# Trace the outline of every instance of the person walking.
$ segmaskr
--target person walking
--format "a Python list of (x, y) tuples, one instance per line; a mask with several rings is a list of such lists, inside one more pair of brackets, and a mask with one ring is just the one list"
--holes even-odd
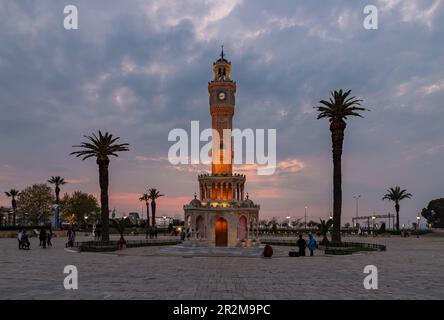
[(47, 245), (52, 247), (52, 245), (51, 241), (53, 234), (51, 226), (48, 231), (47, 238)]
[(312, 234), (309, 234), (308, 246), (307, 244), (307, 246), (310, 252), (310, 256), (313, 256), (314, 254), (314, 250), (318, 249), (317, 248), (317, 243)]
[(43, 248), (46, 248), (46, 244), (47, 238), (46, 228), (45, 227), (41, 227), (43, 228), (40, 231), (39, 240), (40, 238), (40, 243)]
[(18, 249), (21, 249), (22, 233), (22, 231), (20, 228), (19, 231), (17, 235), (18, 243)]
[(305, 253), (306, 244), (307, 246), (306, 240), (304, 240), (302, 235), (303, 234), (299, 235), (299, 240), (297, 242), (297, 246), (299, 249), (299, 256), (303, 256), (307, 255)]

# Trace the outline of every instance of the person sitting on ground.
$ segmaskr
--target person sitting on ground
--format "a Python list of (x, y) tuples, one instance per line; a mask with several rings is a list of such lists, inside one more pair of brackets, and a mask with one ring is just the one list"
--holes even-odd
[(317, 243), (313, 236), (313, 235), (310, 234), (309, 237), (308, 245), (307, 246), (310, 252), (310, 256), (313, 256), (314, 254), (314, 250), (318, 249), (317, 248)]
[(299, 240), (297, 242), (297, 246), (299, 249), (299, 256), (305, 256), (306, 240), (304, 240), (302, 235), (303, 234), (299, 235)]
[(267, 258), (271, 258), (273, 254), (273, 250), (271, 246), (269, 245), (265, 245), (264, 250), (262, 254), (262, 257)]

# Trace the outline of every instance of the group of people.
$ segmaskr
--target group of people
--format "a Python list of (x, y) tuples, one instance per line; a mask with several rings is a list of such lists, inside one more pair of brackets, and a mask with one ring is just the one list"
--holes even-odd
[[(318, 245), (316, 241), (310, 233), (308, 241), (304, 239), (302, 233), (299, 237), (298, 242), (297, 240), (296, 245), (298, 248), (298, 252), (292, 251), (289, 254), (289, 256), (295, 256), (299, 257), (302, 256), (306, 256), (306, 250), (308, 247), (310, 254), (310, 256), (314, 256), (314, 251), (317, 249)], [(271, 258), (273, 254), (273, 250), (271, 246), (267, 244), (266, 246), (265, 244), (264, 250), (262, 254), (262, 257), (267, 258)]]
[(149, 236), (150, 239), (156, 238), (154, 239), (157, 239), (157, 235), (158, 231), (156, 226), (149, 226), (146, 231), (146, 238), (147, 240)]
[(43, 247), (44, 248), (51, 246), (52, 248), (52, 245), (51, 240), (53, 235), (52, 228), (48, 228), (48, 230), (47, 232), (46, 227), (42, 227), (39, 233), (39, 246)]
[(308, 242), (304, 239), (302, 234), (301, 234), (296, 244), (298, 248), (299, 257), (300, 256), (306, 256), (306, 248), (308, 248), (310, 253), (310, 257), (314, 255), (314, 252), (317, 248), (317, 243), (312, 234), (309, 234), (309, 237)]
[[(53, 234), (51, 226), (47, 229), (46, 225), (39, 230), (41, 231), (34, 230), (34, 235), (39, 238), (39, 246), (45, 248), (48, 246), (52, 247), (52, 242), (51, 242)], [(17, 234), (18, 246), (19, 249), (30, 249), (30, 243), (28, 234), (26, 230), (27, 229), (19, 229)]]
[(99, 225), (94, 224), (93, 227), (92, 233), (94, 237), (94, 240), (99, 241), (101, 240), (102, 230), (101, 226)]

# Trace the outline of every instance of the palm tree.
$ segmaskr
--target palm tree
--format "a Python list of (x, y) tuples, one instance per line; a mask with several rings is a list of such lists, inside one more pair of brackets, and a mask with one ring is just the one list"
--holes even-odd
[(328, 118), (330, 122), (330, 127), (332, 143), (333, 159), (333, 224), (332, 243), (341, 243), (341, 236), (340, 232), (341, 222), (342, 198), (342, 173), (341, 162), (343, 146), (344, 134), (347, 117), (355, 116), (362, 117), (359, 111), (367, 111), (368, 109), (361, 107), (361, 102), (364, 101), (353, 96), (349, 97), (351, 90), (345, 91), (341, 90), (332, 92), (329, 101), (321, 100), (320, 102), (320, 106), (315, 107), (319, 113), (317, 119)]
[(51, 176), (51, 177), (48, 181), (48, 183), (53, 184), (55, 187), (56, 205), (57, 205), (56, 209), (55, 226), (56, 228), (59, 227), (59, 214), (60, 210), (59, 206), (60, 202), (60, 186), (66, 184), (65, 179), (59, 176)]
[(165, 195), (161, 194), (160, 193), (157, 189), (153, 188), (152, 188), (148, 190), (148, 195), (150, 200), (151, 198), (151, 206), (152, 224), (153, 228), (155, 225), (156, 204), (156, 199)]
[(411, 199), (412, 195), (412, 194), (408, 193), (406, 189), (402, 189), (398, 186), (394, 187), (396, 188), (391, 188), (387, 190), (387, 192), (382, 199), (383, 200), (389, 200), (395, 202), (396, 218), (396, 228), (399, 233), (400, 228), (399, 227), (399, 215), (400, 207), (399, 202), (404, 199)]
[(80, 157), (84, 160), (91, 157), (95, 157), (97, 165), (99, 166), (99, 180), (101, 192), (100, 202), (101, 200), (101, 214), (102, 236), (102, 241), (109, 241), (109, 201), (108, 196), (109, 174), (108, 169), (110, 161), (109, 156), (118, 156), (117, 152), (129, 151), (129, 143), (119, 144), (114, 143), (121, 138), (117, 137), (113, 138), (113, 136), (107, 132), (103, 135), (100, 130), (98, 138), (93, 132), (92, 136), (84, 136), (88, 141), (84, 142), (80, 145), (72, 146), (76, 148), (83, 148), (70, 154)]
[(58, 205), (60, 201), (60, 196), (59, 198), (60, 192), (60, 186), (66, 184), (65, 179), (59, 176), (51, 176), (51, 179), (48, 180), (48, 183), (52, 184), (56, 187), (55, 188), (56, 204)]
[(151, 226), (150, 225), (149, 216), (149, 199), (150, 199), (148, 194), (146, 193), (144, 193), (139, 199), (139, 201), (144, 201), (146, 205), (147, 217), (147, 227)]
[(16, 214), (17, 204), (16, 197), (18, 197), (20, 193), (19, 191), (15, 189), (11, 189), (10, 191), (6, 192), (5, 193), (7, 197), (12, 197), (11, 204), (13, 212), (13, 225), (17, 224), (16, 223)]
[(328, 221), (320, 219), (320, 223), (318, 225), (319, 231), (320, 233), (323, 237), (322, 241), (319, 243), (322, 245), (328, 245), (329, 243), (329, 241), (327, 237), (327, 234), (329, 230), (333, 224), (333, 220), (331, 219), (328, 220)]
[(118, 231), (120, 236), (119, 243), (119, 247), (122, 248), (125, 243), (126, 245), (126, 242), (124, 238), (124, 235), (126, 227), (130, 225), (129, 224), (126, 217), (122, 217), (121, 219), (110, 219), (111, 223), (116, 230)]

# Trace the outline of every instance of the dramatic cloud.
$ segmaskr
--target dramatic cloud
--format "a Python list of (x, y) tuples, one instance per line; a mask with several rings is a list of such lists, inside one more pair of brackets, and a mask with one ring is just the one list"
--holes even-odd
[[(327, 120), (317, 120), (313, 107), (333, 89), (350, 88), (372, 110), (362, 119), (351, 119), (346, 130), (343, 170), (344, 216), (349, 220), (355, 213), (353, 195), (362, 194), (360, 202), (361, 214), (393, 212), (392, 205), (381, 201), (386, 188), (399, 184), (415, 196), (401, 205), (403, 222), (413, 221), (418, 211), (432, 199), (443, 196), (444, 121), (444, 43), (444, 0), (380, 0), (373, 3), (379, 8), (379, 29), (370, 31), (363, 28), (363, 10), (368, 1), (279, 0), (175, 1), (69, 1), (79, 8), (79, 30), (66, 31), (63, 27), (63, 3), (55, 0), (27, 1), (0, 1), (0, 191), (45, 181), (52, 175), (61, 175), (69, 181), (62, 192), (80, 190), (98, 194), (98, 168), (93, 160), (81, 161), (69, 155), (73, 146), (83, 140), (83, 135), (102, 129), (109, 131), (131, 144), (131, 150), (111, 162), (110, 206), (120, 212), (142, 211), (138, 196), (148, 187), (155, 187), (167, 195), (159, 201), (159, 214), (181, 214), (183, 204), (188, 203), (198, 188), (196, 173), (208, 171), (210, 166), (172, 166), (167, 160), (169, 130), (176, 128), (190, 129), (190, 120), (199, 120), (202, 128), (210, 126), (207, 83), (211, 78), (212, 62), (218, 57), (220, 45), (224, 44), (238, 88), (234, 126), (240, 128), (277, 128), (277, 170), (273, 176), (257, 176), (255, 166), (238, 166), (239, 171), (247, 174), (247, 190), (254, 201), (260, 203), (262, 216), (303, 217), (305, 205), (309, 207), (309, 218), (327, 217), (332, 209), (332, 171), (330, 137)], [(0, 205), (9, 205), (9, 200), (1, 196)]]

